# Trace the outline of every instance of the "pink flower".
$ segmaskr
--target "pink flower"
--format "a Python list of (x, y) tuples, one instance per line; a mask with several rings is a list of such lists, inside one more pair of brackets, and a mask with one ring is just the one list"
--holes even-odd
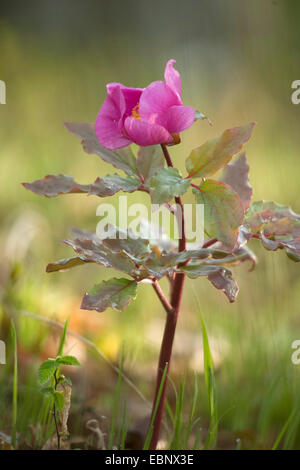
[(194, 121), (195, 115), (194, 109), (189, 106), (183, 106), (181, 98), (181, 80), (178, 71), (174, 69), (173, 64), (176, 60), (169, 60), (166, 65), (164, 77), (166, 81), (155, 81), (144, 89), (130, 88), (118, 83), (111, 83), (107, 85), (107, 96), (98, 114), (95, 125), (96, 134), (99, 141), (103, 146), (109, 149), (115, 149), (127, 146), (133, 142), (141, 146), (145, 146), (165, 143), (170, 144), (180, 142), (179, 133), (191, 126)]

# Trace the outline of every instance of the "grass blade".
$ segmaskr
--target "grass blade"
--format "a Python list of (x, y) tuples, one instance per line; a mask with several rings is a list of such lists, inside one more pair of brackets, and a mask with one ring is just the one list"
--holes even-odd
[(166, 411), (168, 415), (173, 427), (175, 427), (175, 417), (168, 400), (166, 398), (165, 407)]
[(57, 356), (62, 356), (63, 354), (65, 344), (66, 340), (68, 324), (69, 320), (69, 316), (65, 321), (62, 333), (60, 340), (59, 348), (58, 349)]
[(174, 432), (173, 438), (170, 447), (171, 450), (180, 450), (182, 445), (180, 442), (181, 441), (182, 433), (182, 419), (183, 401), (184, 397), (185, 379), (183, 379), (180, 384), (180, 388), (178, 398), (176, 401), (175, 419)]
[(13, 395), (12, 418), (12, 445), (15, 450), (16, 446), (16, 437), (17, 417), (17, 406), (18, 384), (18, 369), (17, 346), (17, 337), (16, 332), (15, 325), (13, 320), (11, 320), (11, 329), (12, 345), (14, 361), (13, 372)]
[(121, 431), (120, 450), (125, 450), (125, 444), (128, 431), (129, 427), (129, 421), (127, 418), (127, 403), (125, 398), (124, 403), (123, 410), (121, 427)]
[[(194, 375), (194, 387), (193, 398), (189, 416), (189, 420), (187, 425), (186, 426), (184, 440), (184, 444), (183, 448), (187, 450), (188, 444), (188, 442), (193, 428), (195, 424), (194, 419), (195, 414), (198, 400), (199, 390), (198, 383), (198, 379), (196, 373)], [(200, 418), (196, 421), (198, 422)]]
[(204, 371), (206, 388), (209, 402), (210, 423), (208, 433), (205, 444), (205, 449), (214, 448), (217, 442), (218, 424), (217, 404), (216, 387), (214, 374), (213, 361), (209, 344), (208, 337), (204, 321), (201, 316), (201, 322), (203, 343), (204, 363)]
[(201, 442), (202, 434), (202, 429), (200, 426), (197, 430), (194, 442), (193, 449), (194, 450), (198, 450)]
[(296, 403), (290, 417), (289, 416), (288, 423), (283, 427), (285, 427), (284, 431), (285, 437), (283, 445), (283, 450), (290, 450), (294, 448), (295, 441), (299, 430), (300, 418), (300, 413), (298, 403)]

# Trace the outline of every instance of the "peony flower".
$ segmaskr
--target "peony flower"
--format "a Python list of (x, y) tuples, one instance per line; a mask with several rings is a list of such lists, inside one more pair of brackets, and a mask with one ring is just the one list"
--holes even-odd
[(103, 146), (109, 149), (115, 149), (127, 146), (134, 142), (141, 146), (146, 146), (158, 144), (174, 144), (180, 142), (179, 133), (191, 126), (194, 121), (195, 115), (194, 109), (189, 106), (183, 106), (181, 98), (181, 81), (179, 73), (173, 66), (176, 60), (169, 60), (166, 65), (164, 77), (166, 81), (155, 81), (144, 89), (127, 87), (119, 83), (111, 83), (107, 85), (107, 96), (98, 114), (95, 125), (96, 134), (99, 141)]

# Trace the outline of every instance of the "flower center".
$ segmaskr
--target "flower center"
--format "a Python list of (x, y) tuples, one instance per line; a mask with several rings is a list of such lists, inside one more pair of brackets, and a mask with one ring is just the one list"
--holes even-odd
[(139, 112), (139, 103), (137, 103), (132, 110), (131, 114), (133, 118), (140, 120), (141, 120), (141, 118)]

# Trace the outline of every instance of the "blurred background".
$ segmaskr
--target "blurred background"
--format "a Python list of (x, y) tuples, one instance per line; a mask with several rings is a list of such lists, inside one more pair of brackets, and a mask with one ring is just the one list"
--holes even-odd
[[(6, 105), (0, 105), (0, 238), (2, 250), (0, 269), (0, 339), (7, 341), (7, 364), (0, 366), (0, 431), (9, 432), (12, 372), (9, 317), (14, 316), (17, 326), (19, 366), (19, 406), (18, 429), (28, 446), (32, 446), (32, 430), (40, 423), (39, 404), (41, 399), (36, 384), (36, 372), (41, 361), (55, 354), (61, 330), (28, 315), (33, 314), (62, 323), (70, 315), (70, 329), (88, 339), (114, 364), (118, 364), (121, 349), (125, 351), (124, 371), (149, 401), (153, 397), (156, 365), (164, 321), (164, 312), (149, 286), (141, 286), (136, 300), (124, 313), (109, 310), (101, 314), (79, 310), (82, 296), (92, 285), (112, 276), (106, 269), (88, 265), (63, 273), (45, 274), (47, 262), (72, 255), (72, 250), (59, 241), (69, 236), (69, 227), (77, 226), (94, 231), (97, 223), (96, 210), (100, 199), (80, 195), (70, 195), (49, 199), (36, 196), (23, 188), (20, 182), (36, 180), (47, 174), (67, 173), (83, 184), (111, 172), (111, 168), (96, 156), (83, 153), (79, 140), (69, 134), (63, 126), (64, 121), (94, 121), (106, 94), (105, 83), (116, 81), (135, 87), (143, 87), (152, 81), (162, 79), (166, 60), (175, 58), (182, 78), (184, 102), (209, 116), (214, 126), (200, 120), (182, 135), (183, 144), (171, 150), (177, 166), (184, 171), (184, 162), (189, 150), (226, 129), (252, 121), (257, 123), (253, 136), (246, 148), (254, 199), (275, 200), (300, 212), (299, 189), (300, 106), (291, 104), (291, 83), (299, 78), (300, 4), (297, 0), (188, 0), (184, 2), (135, 0), (106, 2), (102, 1), (33, 0), (26, 2), (0, 2), (0, 79), (6, 82)], [(176, 338), (169, 401), (172, 408), (180, 380), (186, 376), (184, 413), (188, 413), (196, 372), (200, 391), (197, 409), (204, 435), (208, 425), (208, 404), (204, 383), (200, 313), (205, 320), (214, 360), (219, 414), (218, 448), (270, 448), (289, 419), (280, 447), (300, 449), (300, 367), (291, 363), (292, 342), (300, 337), (300, 267), (289, 260), (283, 252), (268, 253), (253, 241), (250, 245), (260, 259), (256, 269), (250, 273), (244, 264), (233, 271), (241, 289), (237, 301), (231, 306), (223, 294), (201, 279), (187, 283)], [(73, 397), (70, 424), (71, 434), (80, 436), (84, 431), (87, 418), (105, 415), (110, 422), (117, 376), (111, 366), (82, 341), (69, 337), (66, 350), (80, 359), (82, 367), (70, 372), (73, 382)], [(126, 397), (132, 447), (137, 447), (150, 409), (129, 385), (123, 383), (122, 398)], [(148, 200), (139, 194), (128, 196), (131, 202)], [(118, 202), (118, 194), (109, 201)]]

